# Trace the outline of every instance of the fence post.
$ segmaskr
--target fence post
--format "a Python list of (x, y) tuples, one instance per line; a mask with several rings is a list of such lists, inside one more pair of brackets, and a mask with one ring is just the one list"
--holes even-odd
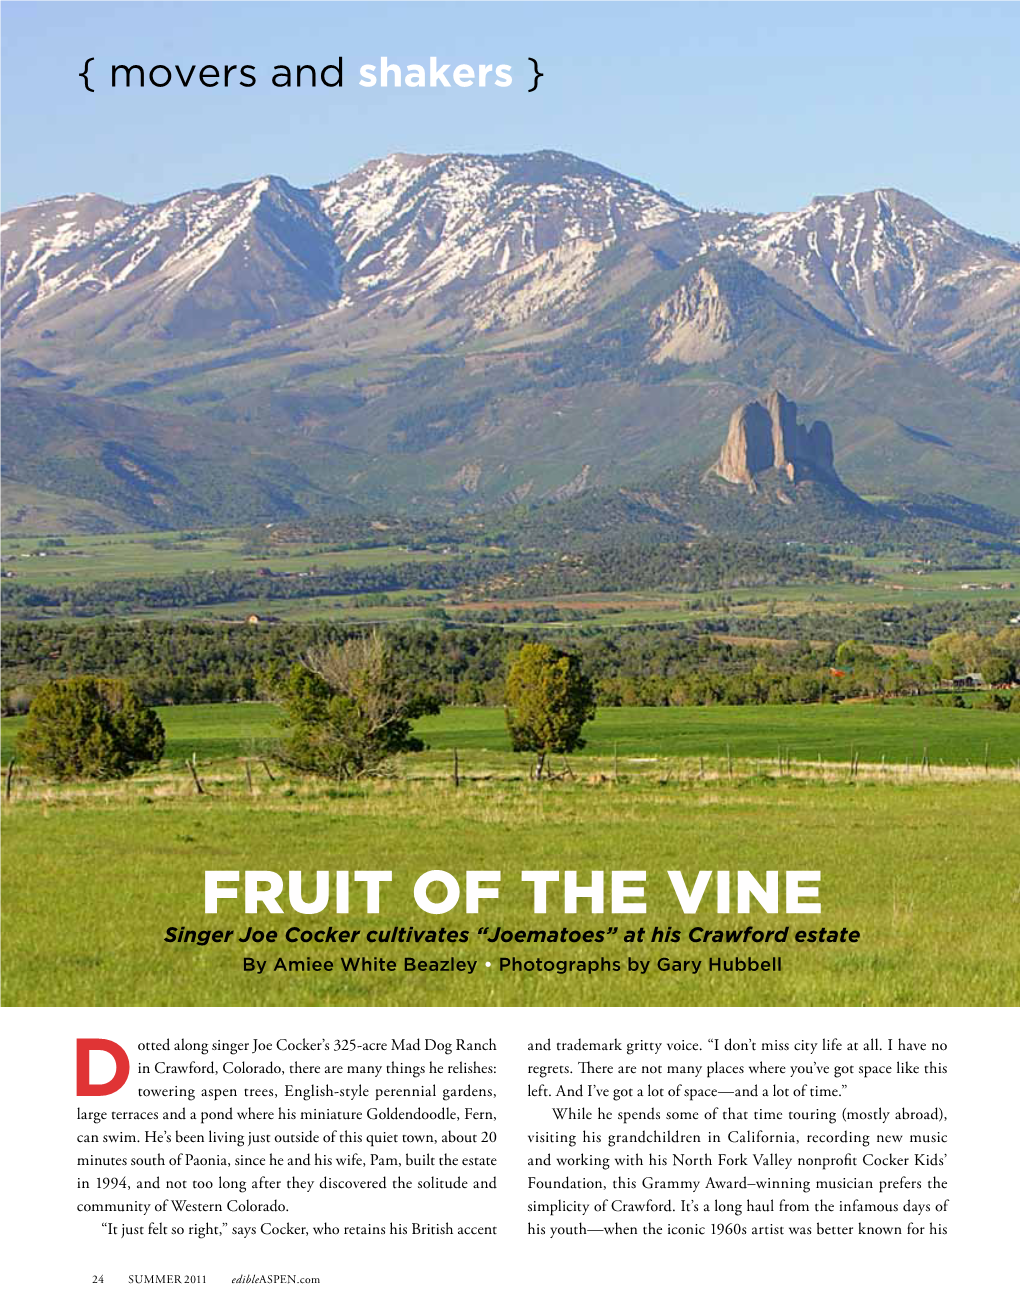
[(618, 742), (614, 741), (614, 782), (618, 782), (619, 778), (618, 759)]
[(270, 781), (275, 783), (275, 778), (270, 769), (267, 762), (264, 758), (260, 758), (260, 760)]
[(460, 783), (459, 768), (459, 759), (457, 747), (454, 747), (453, 752), (453, 784), (455, 788), (459, 788)]
[(13, 774), (15, 763), (15, 756), (11, 755), (6, 772), (5, 785), (5, 798), (8, 802), (11, 798), (11, 794), (13, 779)]
[(245, 757), (244, 762), (248, 793), (253, 793), (253, 785), (250, 761)]
[(193, 757), (187, 760), (188, 765), (195, 787), (197, 793), (201, 795), (205, 793), (197, 772), (193, 755)]

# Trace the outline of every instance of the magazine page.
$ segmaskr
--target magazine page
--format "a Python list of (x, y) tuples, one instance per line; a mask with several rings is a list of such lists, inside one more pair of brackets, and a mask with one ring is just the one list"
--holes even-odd
[(17, 1302), (287, 1304), (616, 1305), (638, 1296), (780, 1307), (990, 1303), (1015, 1299), (1020, 860), (1020, 9), (1007, 3), (50, 3), (4, 0), (3, 9), (3, 1009), (7, 1283)]

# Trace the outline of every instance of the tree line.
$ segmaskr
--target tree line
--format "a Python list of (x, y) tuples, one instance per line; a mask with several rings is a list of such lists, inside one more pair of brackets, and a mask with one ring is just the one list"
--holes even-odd
[[(1020, 626), (1004, 625), (998, 633), (983, 634), (967, 629), (937, 635), (926, 661), (879, 652), (872, 643), (853, 638), (844, 641), (736, 644), (674, 627), (557, 634), (558, 645), (578, 658), (600, 705), (817, 703), (857, 696), (925, 694), (960, 673), (980, 672), (989, 686), (1010, 685), (1020, 662)], [(85, 674), (121, 678), (146, 705), (252, 701), (264, 693), (267, 679), (280, 678), (311, 649), (333, 644), (340, 647), (364, 633), (337, 623), (296, 623), (265, 627), (151, 620), (136, 624), (5, 624), (2, 635), (5, 713), (25, 713), (37, 688), (46, 681)], [(504, 701), (507, 668), (522, 647), (539, 639), (534, 633), (484, 626), (403, 625), (387, 629), (388, 658), (395, 675), (411, 695), (449, 705), (501, 705)]]

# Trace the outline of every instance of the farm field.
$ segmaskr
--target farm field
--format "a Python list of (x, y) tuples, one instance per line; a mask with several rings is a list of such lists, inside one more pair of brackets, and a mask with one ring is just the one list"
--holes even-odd
[(195, 572), (225, 569), (251, 571), (264, 567), (281, 572), (340, 567), (361, 568), (404, 562), (427, 561), (443, 557), (438, 550), (415, 550), (389, 546), (331, 550), (301, 546), (278, 549), (263, 558), (246, 552), (243, 538), (218, 532), (190, 534), (184, 540), (178, 532), (96, 536), (62, 536), (65, 547), (43, 547), (44, 553), (37, 554), (40, 538), (4, 538), (4, 564), (22, 583), (76, 585), (127, 578), (173, 577)]
[[(888, 607), (962, 600), (975, 605), (1020, 601), (1020, 565), (1000, 568), (926, 571), (900, 553), (853, 561), (875, 576), (870, 585), (843, 582), (783, 584), (696, 591), (669, 588), (546, 595), (492, 602), (483, 595), (470, 601), (450, 591), (390, 592), (391, 605), (364, 605), (374, 594), (308, 597), (149, 608), (141, 601), (130, 611), (118, 608), (120, 618), (240, 620), (252, 612), (286, 622), (345, 618), (357, 622), (403, 622), (427, 619), (429, 609), (441, 604), (456, 621), (471, 622), (478, 608), (548, 605), (591, 612), (581, 619), (525, 624), (550, 628), (583, 626), (608, 630), (654, 623), (680, 623), (732, 616), (746, 620), (791, 617), (821, 610), (836, 620)], [(7, 536), (2, 563), (17, 584), (58, 587), (131, 579), (167, 579), (224, 569), (252, 573), (263, 567), (279, 574), (338, 568), (357, 569), (450, 560), (442, 548), (410, 549), (394, 546), (331, 549), (300, 543), (276, 548), (263, 558), (247, 554), (244, 538), (227, 529), (183, 534), (172, 531), (61, 537), (65, 544), (55, 548), (36, 536)], [(498, 553), (488, 548), (466, 546), (452, 558)], [(68, 620), (67, 613), (39, 609), (35, 617)]]
[[(345, 621), (358, 625), (403, 623), (425, 618), (427, 609), (436, 604), (435, 593), (408, 591), (387, 592), (388, 604), (372, 603), (372, 596), (321, 596), (287, 600), (243, 600), (207, 606), (186, 606), (174, 609), (140, 608), (133, 612), (132, 618), (165, 621), (243, 622), (252, 614), (280, 622)], [(93, 619), (67, 619), (87, 624)], [(412, 561), (412, 555), (404, 555), (405, 561)]]
[[(977, 709), (930, 708), (906, 699), (889, 703), (845, 703), (837, 705), (707, 706), (684, 708), (637, 707), (601, 708), (585, 729), (586, 747), (576, 758), (606, 770), (615, 752), (622, 768), (653, 772), (658, 761), (676, 758), (724, 758), (729, 747), (732, 758), (774, 760), (780, 750), (795, 763), (825, 761), (846, 764), (855, 752), (862, 763), (919, 766), (926, 747), (931, 765), (983, 766), (987, 744), (989, 767), (1013, 768), (1020, 754), (1020, 716)], [(259, 744), (278, 731), (280, 712), (268, 703), (164, 707), (158, 710), (168, 735), (164, 767), (177, 767), (193, 753), (206, 760), (229, 759), (258, 752)], [(525, 773), (527, 757), (511, 755), (501, 708), (447, 707), (437, 716), (420, 720), (416, 729), (430, 747), (429, 753), (403, 757), (399, 765), (402, 772), (449, 771), (451, 751), (457, 747), (465, 766)], [(16, 753), (16, 740), (25, 718), (4, 718), (0, 730), (3, 763)]]
[[(467, 783), (457, 790), (436, 780), (344, 786), (260, 780), (255, 794), (190, 795), (182, 780), (35, 791), (10, 803), (5, 821), (4, 922), (12, 927), (4, 957), (4, 1003), (11, 1005), (779, 1005), (1010, 1005), (1020, 1002), (1020, 954), (1015, 929), (1016, 868), (1020, 862), (1020, 835), (1014, 786), (984, 781), (832, 784), (751, 778), (670, 788), (637, 781), (618, 786)], [(215, 919), (204, 914), (204, 869), (392, 869), (379, 916), (365, 916), (355, 895), (349, 915), (244, 915), (228, 900)], [(820, 870), (820, 916), (716, 914), (713, 895), (692, 917), (680, 912), (666, 872), (744, 867), (759, 876), (776, 867)], [(530, 888), (518, 876), (525, 869), (646, 869), (646, 915), (565, 915), (554, 891), (547, 915), (533, 914)], [(478, 914), (426, 915), (412, 901), (413, 879), (434, 868), (501, 870), (502, 897)], [(857, 944), (711, 945), (690, 943), (687, 928), (783, 927), (859, 930)], [(281, 929), (281, 944), (167, 944), (167, 927), (243, 929), (248, 925)], [(490, 944), (477, 928), (502, 931), (618, 928), (599, 942)], [(468, 930), (467, 942), (414, 945), (368, 941), (364, 933), (398, 928)], [(330, 927), (358, 929), (358, 944), (282, 942), (284, 930)], [(782, 972), (710, 972), (707, 959), (769, 959), (782, 956)], [(516, 971), (502, 960), (560, 965), (605, 959), (622, 971)], [(638, 927), (683, 928), (679, 944), (626, 943), (623, 933)], [(395, 972), (342, 972), (339, 960), (358, 952), (398, 962)], [(473, 972), (406, 972), (404, 957), (474, 962)], [(272, 972), (276, 958), (334, 960), (334, 972)], [(659, 971), (658, 959), (703, 961), (700, 973)], [(261, 978), (242, 971), (246, 953), (269, 964)], [(628, 959), (651, 964), (646, 974), (628, 970)]]

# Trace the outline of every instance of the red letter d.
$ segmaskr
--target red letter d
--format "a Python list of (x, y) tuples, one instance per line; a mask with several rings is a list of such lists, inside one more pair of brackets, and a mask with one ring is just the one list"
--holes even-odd
[[(118, 1091), (126, 1082), (130, 1069), (129, 1059), (123, 1048), (115, 1042), (99, 1038), (82, 1038), (77, 1040), (77, 1096), (105, 1096)], [(94, 1050), (99, 1050), (110, 1054), (115, 1060), (115, 1071), (111, 1080), (105, 1083), (94, 1083), (90, 1081), (90, 1052)]]

